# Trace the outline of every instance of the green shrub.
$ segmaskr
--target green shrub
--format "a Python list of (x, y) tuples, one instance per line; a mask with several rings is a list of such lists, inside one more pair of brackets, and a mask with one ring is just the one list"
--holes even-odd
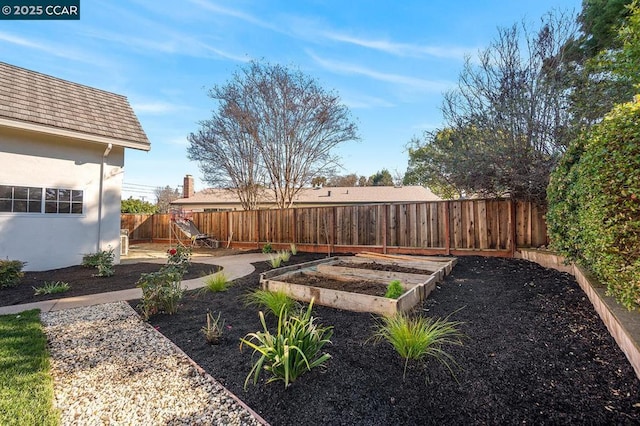
[(166, 265), (157, 272), (141, 274), (141, 278), (137, 281), (136, 285), (141, 288), (143, 293), (141, 301), (138, 307), (142, 312), (146, 321), (150, 316), (160, 312), (164, 312), (170, 314), (177, 312), (178, 304), (182, 298), (185, 290), (181, 287), (182, 273), (179, 267), (172, 265)]
[(13, 287), (19, 284), (20, 280), (24, 275), (22, 269), (26, 263), (21, 261), (15, 260), (0, 260), (0, 288)]
[(247, 306), (254, 306), (261, 310), (265, 309), (276, 316), (278, 316), (284, 308), (285, 314), (291, 312), (296, 307), (297, 303), (283, 291), (271, 291), (258, 289), (247, 295), (245, 299)]
[(216, 292), (220, 292), (228, 290), (230, 283), (227, 277), (224, 273), (220, 272), (206, 278), (205, 278), (204, 282), (205, 284), (203, 288), (207, 291), (215, 293)]
[(179, 244), (176, 248), (172, 248), (167, 251), (167, 264), (175, 267), (181, 270), (182, 274), (186, 274), (191, 263), (191, 257), (192, 253), (191, 248), (180, 245)]
[(270, 243), (266, 243), (262, 248), (262, 253), (269, 254), (267, 253), (272, 253), (273, 251), (272, 245)]
[(33, 287), (34, 291), (35, 291), (34, 295), (42, 295), (60, 293), (68, 291), (70, 287), (69, 283), (60, 281), (54, 282), (45, 282), (43, 286), (37, 288)]
[(616, 298), (625, 308), (632, 309), (640, 306), (640, 102), (617, 105), (603, 120), (575, 142), (552, 174), (548, 193), (549, 211), (547, 218), (552, 248), (567, 258), (590, 269), (598, 279), (607, 285), (608, 293)]
[(405, 290), (404, 289), (400, 280), (393, 280), (388, 284), (387, 289), (385, 296), (386, 298), (397, 299), (403, 294)]
[(214, 318), (213, 314), (211, 312), (207, 312), (206, 318), (207, 322), (206, 326), (202, 327), (201, 331), (205, 337), (205, 340), (210, 344), (218, 344), (223, 336), (223, 332), (225, 321), (220, 319), (222, 313), (218, 313), (218, 316)]
[(325, 363), (331, 356), (326, 353), (321, 354), (320, 351), (325, 344), (329, 343), (333, 332), (331, 327), (325, 327), (315, 324), (315, 319), (312, 315), (313, 300), (306, 310), (302, 310), (298, 315), (288, 316), (284, 308), (279, 313), (276, 334), (271, 334), (266, 325), (263, 312), (259, 312), (260, 320), (264, 331), (247, 334), (241, 341), (241, 345), (247, 345), (260, 355), (259, 359), (254, 363), (245, 381), (245, 389), (252, 376), (255, 385), (262, 370), (268, 372), (271, 376), (266, 383), (282, 380), (286, 388), (302, 374)]
[(453, 374), (451, 364), (455, 364), (454, 358), (441, 347), (445, 345), (462, 345), (462, 333), (458, 331), (459, 322), (452, 322), (447, 319), (439, 319), (427, 318), (420, 316), (411, 318), (408, 314), (400, 312), (392, 316), (383, 317), (375, 327), (373, 339), (377, 342), (384, 340), (391, 344), (398, 353), (405, 361), (404, 365), (403, 378), (404, 380), (409, 360), (422, 361), (428, 357), (433, 357), (446, 367)]
[(293, 243), (291, 243), (290, 246), (290, 251), (293, 256), (296, 256), (298, 252), (298, 250), (295, 244)]
[(114, 250), (110, 248), (109, 250), (104, 250), (97, 253), (93, 253), (87, 254), (83, 256), (82, 265), (86, 267), (93, 267), (98, 269), (98, 273), (94, 275), (100, 277), (106, 277), (114, 275), (113, 263), (115, 258)]

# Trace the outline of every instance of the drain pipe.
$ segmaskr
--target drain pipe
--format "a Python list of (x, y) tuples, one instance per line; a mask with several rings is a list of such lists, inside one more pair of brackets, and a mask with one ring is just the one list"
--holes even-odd
[(103, 195), (104, 177), (104, 173), (105, 163), (107, 158), (113, 147), (111, 142), (109, 143), (106, 148), (102, 156), (100, 167), (99, 193), (98, 208), (97, 233), (98, 240), (96, 246), (96, 252), (100, 252), (102, 249), (102, 234), (103, 204)]

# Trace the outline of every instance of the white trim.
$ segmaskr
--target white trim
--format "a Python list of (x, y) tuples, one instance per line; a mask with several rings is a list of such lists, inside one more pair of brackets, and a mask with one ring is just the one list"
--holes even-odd
[(6, 127), (23, 130), (70, 138), (93, 143), (106, 144), (111, 144), (118, 146), (146, 151), (150, 151), (150, 144), (146, 144), (138, 142), (129, 141), (86, 133), (33, 123), (9, 119), (0, 117), (0, 127)]

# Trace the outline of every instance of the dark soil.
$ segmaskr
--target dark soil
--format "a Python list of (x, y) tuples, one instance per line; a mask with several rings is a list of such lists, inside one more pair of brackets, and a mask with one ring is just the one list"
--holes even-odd
[[(142, 273), (157, 272), (164, 265), (159, 263), (133, 263), (116, 265), (114, 267), (115, 272), (113, 276), (107, 277), (94, 277), (98, 269), (75, 266), (46, 271), (34, 272), (26, 272), (18, 285), (14, 287), (0, 289), (0, 306), (5, 306), (93, 294), (135, 288), (136, 284)], [(55, 282), (58, 281), (67, 282), (71, 288), (63, 293), (35, 296), (33, 287), (39, 287), (48, 282)], [(199, 263), (192, 263), (184, 279), (198, 278), (202, 275), (216, 272), (219, 268), (214, 265)]]
[[(464, 322), (461, 329), (467, 337), (464, 346), (444, 348), (460, 363), (455, 378), (433, 358), (422, 364), (410, 364), (406, 380), (402, 378), (403, 362), (390, 346), (369, 341), (376, 316), (314, 306), (320, 324), (334, 326), (333, 344), (325, 348), (332, 356), (324, 370), (316, 369), (302, 376), (286, 390), (281, 381), (265, 385), (263, 376), (256, 387), (252, 383), (243, 391), (244, 381), (251, 368), (252, 354), (250, 350), (238, 351), (239, 339), (261, 329), (257, 312), (241, 303), (243, 295), (258, 287), (259, 273), (269, 269), (265, 262), (255, 264), (256, 272), (235, 282), (228, 291), (220, 293), (188, 292), (178, 313), (173, 315), (157, 315), (149, 321), (179, 346), (202, 367), (274, 425), (511, 424), (640, 424), (640, 382), (580, 288), (570, 276), (521, 260), (462, 256), (450, 275), (416, 311), (422, 314)], [(207, 309), (219, 313), (229, 327), (221, 345), (208, 345), (199, 330), (205, 323)], [(293, 256), (290, 263), (318, 258), (312, 254)], [(272, 328), (276, 320), (268, 316), (268, 323)]]
[(412, 268), (396, 265), (385, 264), (374, 262), (368, 263), (352, 262), (338, 262), (335, 266), (355, 268), (379, 271), (383, 271), (403, 273), (417, 274), (422, 275), (430, 275), (430, 272), (423, 269)]
[(311, 286), (334, 290), (364, 294), (374, 296), (384, 296), (386, 293), (386, 286), (375, 282), (364, 280), (355, 280), (343, 281), (302, 273), (288, 275), (280, 280), (285, 282), (302, 285)]

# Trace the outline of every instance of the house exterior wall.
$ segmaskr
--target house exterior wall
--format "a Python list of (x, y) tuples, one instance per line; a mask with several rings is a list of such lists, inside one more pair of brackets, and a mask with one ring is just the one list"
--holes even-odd
[(29, 213), (0, 212), (0, 258), (27, 262), (24, 270), (30, 271), (58, 268), (81, 264), (83, 254), (93, 253), (101, 249), (113, 248), (116, 256), (116, 263), (119, 263), (120, 223), (120, 202), (125, 148), (114, 146), (105, 160), (103, 188), (102, 221), (99, 227), (99, 207), (101, 166), (106, 145), (82, 142), (35, 133), (22, 132), (4, 128), (0, 130), (0, 185), (83, 190), (83, 214)]

